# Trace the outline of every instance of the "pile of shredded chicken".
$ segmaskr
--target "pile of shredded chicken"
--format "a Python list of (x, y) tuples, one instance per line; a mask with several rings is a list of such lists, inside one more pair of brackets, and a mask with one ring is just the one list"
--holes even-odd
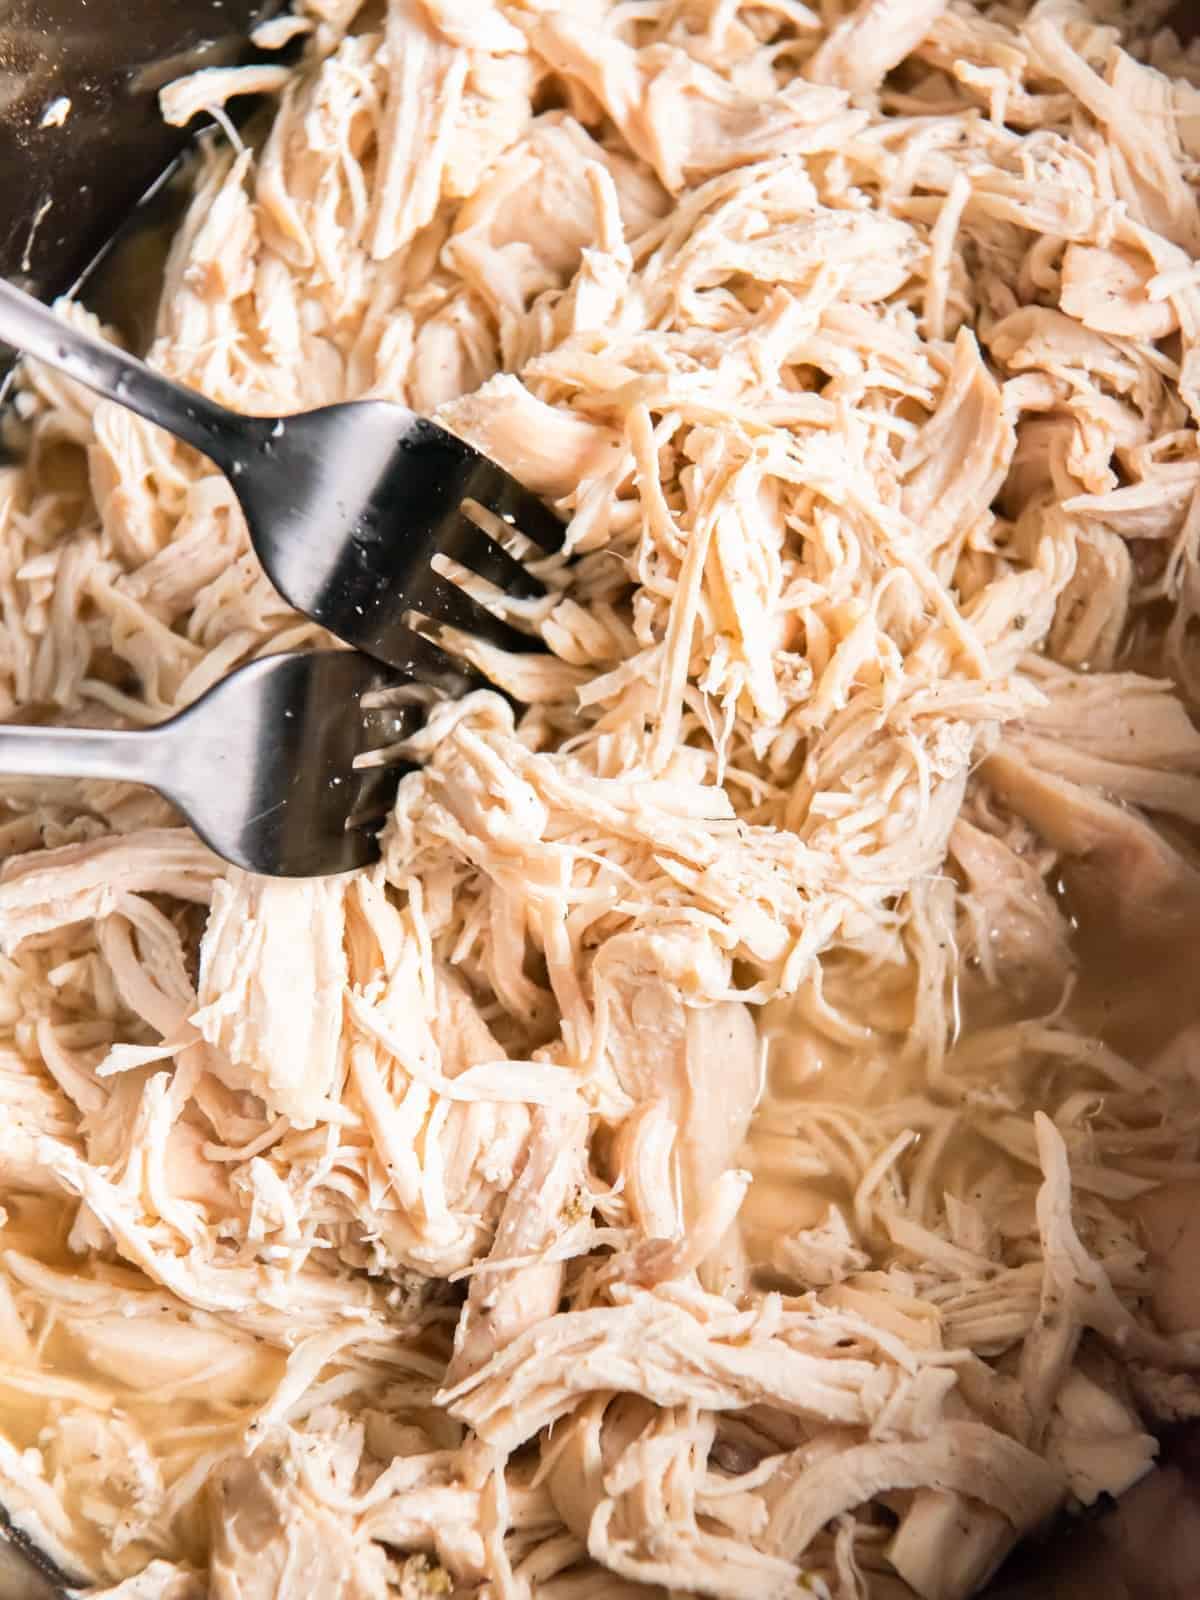
[[(151, 793), (108, 783), (4, 784), (0, 833), (0, 1504), (69, 1576), (115, 1600), (598, 1600), (820, 1596), (962, 1600), (1055, 1512), (1123, 1491), (1152, 1465), (1155, 1421), (1199, 1411), (1200, 1003), (1185, 958), (1200, 925), (1200, 440), (1200, 61), (1167, 32), (1071, 4), (764, 0), (305, 0), (260, 42), (304, 36), (300, 63), (203, 72), (163, 92), (174, 122), (250, 90), (276, 97), (262, 130), (207, 139), (188, 216), (172, 247), (150, 361), (222, 402), (267, 415), (372, 394), (433, 414), (544, 495), (568, 524), (567, 554), (541, 562), (549, 597), (505, 604), (547, 651), (513, 656), (458, 641), (502, 688), (432, 708), (372, 869), (328, 881), (260, 881), (223, 865)], [(0, 474), (0, 716), (135, 726), (159, 720), (255, 654), (324, 641), (265, 581), (225, 479), (165, 433), (35, 368), (17, 398), (26, 453)]]

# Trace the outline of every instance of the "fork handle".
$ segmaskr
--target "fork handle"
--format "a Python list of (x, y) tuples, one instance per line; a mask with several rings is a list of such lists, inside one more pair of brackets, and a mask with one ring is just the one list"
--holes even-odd
[(127, 407), (198, 449), (227, 473), (247, 455), (246, 444), (257, 445), (267, 438), (274, 420), (243, 417), (156, 372), (139, 359), (62, 321), (52, 309), (0, 278), (0, 339), (53, 367), (105, 397)]
[(167, 744), (156, 727), (143, 730), (115, 730), (27, 725), (0, 726), (0, 773), (10, 776), (67, 777), (99, 779), (146, 784), (164, 791), (167, 786), (169, 771)]

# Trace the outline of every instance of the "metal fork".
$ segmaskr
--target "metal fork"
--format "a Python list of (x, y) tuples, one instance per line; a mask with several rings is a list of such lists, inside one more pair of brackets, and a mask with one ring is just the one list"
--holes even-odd
[(269, 578), (290, 604), (350, 644), (398, 670), (457, 694), (481, 681), (475, 671), (410, 625), (417, 618), (452, 626), (507, 649), (538, 648), (539, 641), (513, 627), (431, 564), (441, 555), (514, 596), (537, 597), (544, 587), (501, 542), (472, 520), (475, 505), (550, 553), (562, 546), (563, 527), (541, 502), (499, 466), (439, 426), (390, 401), (349, 402), (284, 417), (253, 417), (236, 413), (164, 377), (129, 355), (68, 325), (41, 303), (0, 279), (0, 338), (173, 433), (212, 460), (227, 476), (243, 509), (253, 547)]
[(154, 787), (183, 811), (199, 835), (220, 855), (254, 873), (299, 877), (337, 873), (367, 864), (378, 854), (375, 829), (392, 802), (403, 765), (355, 765), (381, 755), (413, 730), (423, 715), (420, 705), (395, 701), (412, 690), (376, 661), (350, 650), (282, 653), (257, 660), (231, 673), (180, 714), (145, 730), (113, 730), (21, 725), (0, 727), (0, 772), (33, 776), (70, 776), (136, 782)]

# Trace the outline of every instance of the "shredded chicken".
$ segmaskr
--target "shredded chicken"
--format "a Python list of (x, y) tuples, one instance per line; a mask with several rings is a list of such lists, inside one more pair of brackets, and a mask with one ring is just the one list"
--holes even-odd
[[(546, 651), (519, 655), (448, 637), (503, 689), (432, 707), (372, 869), (328, 882), (262, 881), (224, 866), (156, 798), (115, 784), (5, 785), (0, 850), (0, 1505), (64, 1570), (108, 1600), (632, 1600), (671, 1596), (963, 1600), (1054, 1514), (1124, 1492), (1154, 1463), (1153, 1421), (1200, 1414), (1200, 1005), (1187, 951), (1200, 926), (1200, 220), (1200, 57), (1166, 33), (1093, 16), (1075, 1), (867, 0), (812, 10), (800, 0), (303, 0), (257, 33), (265, 49), (303, 40), (299, 64), (208, 70), (163, 91), (172, 122), (248, 93), (274, 98), (238, 142), (202, 137), (189, 211), (172, 244), (149, 362), (220, 401), (266, 415), (372, 394), (433, 414), (546, 496), (567, 524), (566, 552), (539, 562), (547, 599), (504, 603)], [(258, 569), (231, 489), (207, 462), (142, 421), (30, 363), (17, 386), (12, 463), (0, 468), (0, 715), (108, 726), (156, 722), (255, 654), (322, 642)]]

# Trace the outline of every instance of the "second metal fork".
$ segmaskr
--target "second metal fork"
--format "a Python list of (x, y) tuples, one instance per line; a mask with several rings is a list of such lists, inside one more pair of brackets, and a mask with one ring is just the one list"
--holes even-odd
[(152, 727), (130, 730), (25, 725), (0, 727), (0, 772), (33, 776), (69, 776), (140, 783), (155, 788), (182, 810), (197, 832), (218, 853), (249, 871), (278, 876), (314, 876), (341, 872), (367, 864), (380, 853), (376, 836), (408, 764), (391, 761), (392, 749), (421, 725), (423, 709), (387, 669), (356, 651), (322, 650), (271, 655), (237, 669), (179, 714)]

